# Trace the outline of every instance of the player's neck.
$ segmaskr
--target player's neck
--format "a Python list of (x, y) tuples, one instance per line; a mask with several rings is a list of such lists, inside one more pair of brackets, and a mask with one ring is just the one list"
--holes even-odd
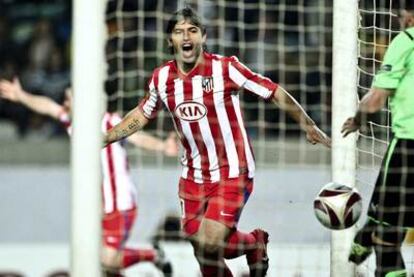
[(182, 61), (176, 60), (178, 68), (182, 73), (186, 75), (187, 74), (190, 72), (200, 64), (204, 62), (204, 52), (201, 52), (199, 56), (195, 62), (193, 63), (186, 63)]

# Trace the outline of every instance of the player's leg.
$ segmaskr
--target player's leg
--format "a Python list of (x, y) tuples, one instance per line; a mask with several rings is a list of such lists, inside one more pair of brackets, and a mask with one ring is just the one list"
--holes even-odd
[(223, 249), (224, 242), (231, 230), (223, 224), (214, 220), (203, 218), (200, 223), (197, 233), (189, 237), (194, 249), (195, 256), (200, 266), (200, 269), (203, 277), (211, 277), (216, 276), (229, 277), (233, 276), (230, 270), (225, 263)]
[(268, 233), (260, 229), (256, 229), (249, 233), (240, 231), (236, 227), (243, 209), (253, 189), (253, 180), (244, 175), (236, 179), (230, 179), (223, 182), (218, 188), (218, 193), (211, 198), (209, 202), (209, 206), (207, 211), (205, 217), (219, 221), (231, 229), (231, 231), (226, 239), (224, 247), (224, 258), (230, 259), (244, 255), (246, 256), (250, 271), (250, 276), (265, 276), (268, 269), (268, 258), (267, 253)]
[(374, 221), (372, 217), (368, 216), (367, 220), (364, 225), (356, 234), (353, 241), (348, 259), (349, 261), (354, 263), (358, 265), (364, 262), (373, 252), (373, 247), (372, 236), (374, 231), (377, 224), (375, 220)]
[(392, 155), (394, 148), (390, 145), (388, 148), (381, 165), (380, 173), (377, 177), (374, 188), (373, 194), (371, 197), (370, 202), (368, 208), (368, 214), (367, 219), (364, 225), (356, 234), (354, 238), (348, 258), (349, 261), (354, 263), (358, 265), (364, 262), (373, 252), (373, 247), (372, 236), (379, 222), (378, 217), (378, 207), (381, 197), (385, 194), (384, 187), (384, 178), (386, 177), (388, 170), (388, 166), (390, 158)]
[[(224, 262), (223, 258), (234, 258), (246, 254), (253, 276), (264, 276), (267, 269), (267, 257), (266, 253), (267, 233), (261, 230), (255, 230), (251, 233), (243, 233), (235, 228), (242, 210), (252, 190), (253, 185), (253, 181), (244, 176), (240, 178), (228, 180), (224, 183), (218, 184), (209, 184), (199, 185), (187, 180), (180, 180), (180, 191), (182, 214), (183, 230), (192, 241), (196, 256), (203, 272), (203, 267), (209, 272), (219, 271), (223, 274), (231, 274)], [(261, 274), (255, 274), (255, 268), (260, 268)]]
[(375, 276), (379, 277), (390, 276), (394, 276), (390, 273), (400, 272), (404, 272), (404, 264), (400, 249), (405, 236), (405, 230), (399, 227), (389, 226), (378, 226), (378, 227), (372, 238), (375, 244), (376, 262), (377, 266)]
[(410, 171), (414, 166), (414, 141), (400, 140), (394, 139), (391, 144), (390, 151), (393, 155), (387, 156), (383, 185), (378, 194), (377, 219), (381, 224), (377, 226), (373, 237), (373, 241), (376, 245), (375, 250), (377, 258), (377, 267), (376, 276), (382, 276), (389, 275), (393, 272), (400, 272), (404, 270), (404, 265), (400, 249), (402, 243), (405, 237), (407, 227), (414, 226), (414, 212), (412, 206), (414, 202), (414, 173)]
[[(220, 238), (221, 242), (226, 237), (227, 227), (220, 223), (210, 220), (203, 220), (207, 207), (208, 195), (205, 183), (203, 185), (184, 179), (180, 179), (179, 184), (179, 190), (182, 219), (182, 228), (184, 233), (193, 246), (195, 256), (199, 264), (203, 276), (232, 276), (230, 271), (224, 262), (224, 259), (219, 257), (216, 253), (208, 254), (212, 248), (206, 244), (212, 244), (219, 239), (220, 233), (222, 238)], [(214, 234), (213, 236), (209, 234)]]
[(104, 268), (109, 274), (120, 274), (120, 270), (141, 262), (152, 262), (162, 271), (167, 275), (171, 275), (172, 268), (169, 262), (165, 258), (160, 249), (143, 249), (129, 248), (125, 247), (125, 243), (128, 238), (134, 221), (136, 216), (136, 209), (132, 209), (127, 211), (118, 211), (105, 215), (103, 221), (103, 243), (101, 261)]

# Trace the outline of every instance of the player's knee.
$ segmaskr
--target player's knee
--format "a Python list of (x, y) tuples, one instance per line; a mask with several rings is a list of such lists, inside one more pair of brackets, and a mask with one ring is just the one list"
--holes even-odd
[(214, 240), (209, 240), (208, 239), (204, 240), (198, 241), (197, 246), (197, 252), (206, 254), (211, 255), (213, 255), (219, 252), (219, 244)]
[(209, 255), (209, 256), (216, 255), (220, 250), (220, 243), (218, 239), (213, 237), (199, 235), (194, 238), (192, 242), (194, 249), (195, 253), (197, 256), (202, 255), (202, 256)]
[(102, 251), (101, 258), (101, 263), (103, 267), (112, 270), (116, 270), (121, 269), (122, 265), (121, 260), (121, 254), (120, 252), (113, 248), (108, 247), (104, 247)]

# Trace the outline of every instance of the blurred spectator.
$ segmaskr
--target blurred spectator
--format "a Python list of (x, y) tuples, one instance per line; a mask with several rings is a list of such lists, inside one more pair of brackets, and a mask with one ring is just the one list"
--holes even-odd
[(55, 46), (55, 39), (53, 36), (51, 24), (47, 19), (40, 19), (36, 24), (33, 31), (33, 35), (31, 40), (29, 44), (29, 50), (28, 48), (29, 58), (30, 64), (36, 69), (43, 69), (46, 67), (50, 54)]
[[(15, 56), (13, 43), (10, 37), (9, 26), (7, 19), (3, 17), (0, 17), (0, 74), (5, 74), (4, 69), (3, 69), (6, 65), (7, 64), (9, 68), (7, 69), (10, 69), (10, 67), (15, 59)], [(4, 75), (1, 76), (4, 77), (8, 77), (10, 76)], [(11, 72), (6, 72), (9, 73)]]
[(33, 31), (33, 35), (29, 42), (27, 46), (28, 60), (28, 65), (24, 70), (21, 78), (23, 86), (28, 90), (37, 93), (41, 93), (42, 89), (42, 86), (44, 86), (47, 79), (46, 76), (46, 67), (50, 58), (50, 54), (55, 47), (55, 39), (51, 33), (52, 29), (49, 21), (45, 19), (42, 19), (36, 23)]
[(66, 66), (62, 51), (60, 48), (55, 47), (51, 52), (45, 72), (45, 82), (42, 84), (41, 89), (42, 93), (50, 98), (52, 98), (55, 102), (59, 102), (63, 101), (65, 89), (70, 85), (70, 73), (67, 66)]

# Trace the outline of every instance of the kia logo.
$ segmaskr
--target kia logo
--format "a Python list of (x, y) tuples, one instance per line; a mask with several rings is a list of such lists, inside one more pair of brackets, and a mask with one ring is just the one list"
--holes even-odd
[(174, 112), (177, 117), (185, 121), (192, 122), (197, 121), (206, 116), (207, 112), (207, 108), (202, 104), (197, 102), (189, 101), (181, 103), (176, 107)]

